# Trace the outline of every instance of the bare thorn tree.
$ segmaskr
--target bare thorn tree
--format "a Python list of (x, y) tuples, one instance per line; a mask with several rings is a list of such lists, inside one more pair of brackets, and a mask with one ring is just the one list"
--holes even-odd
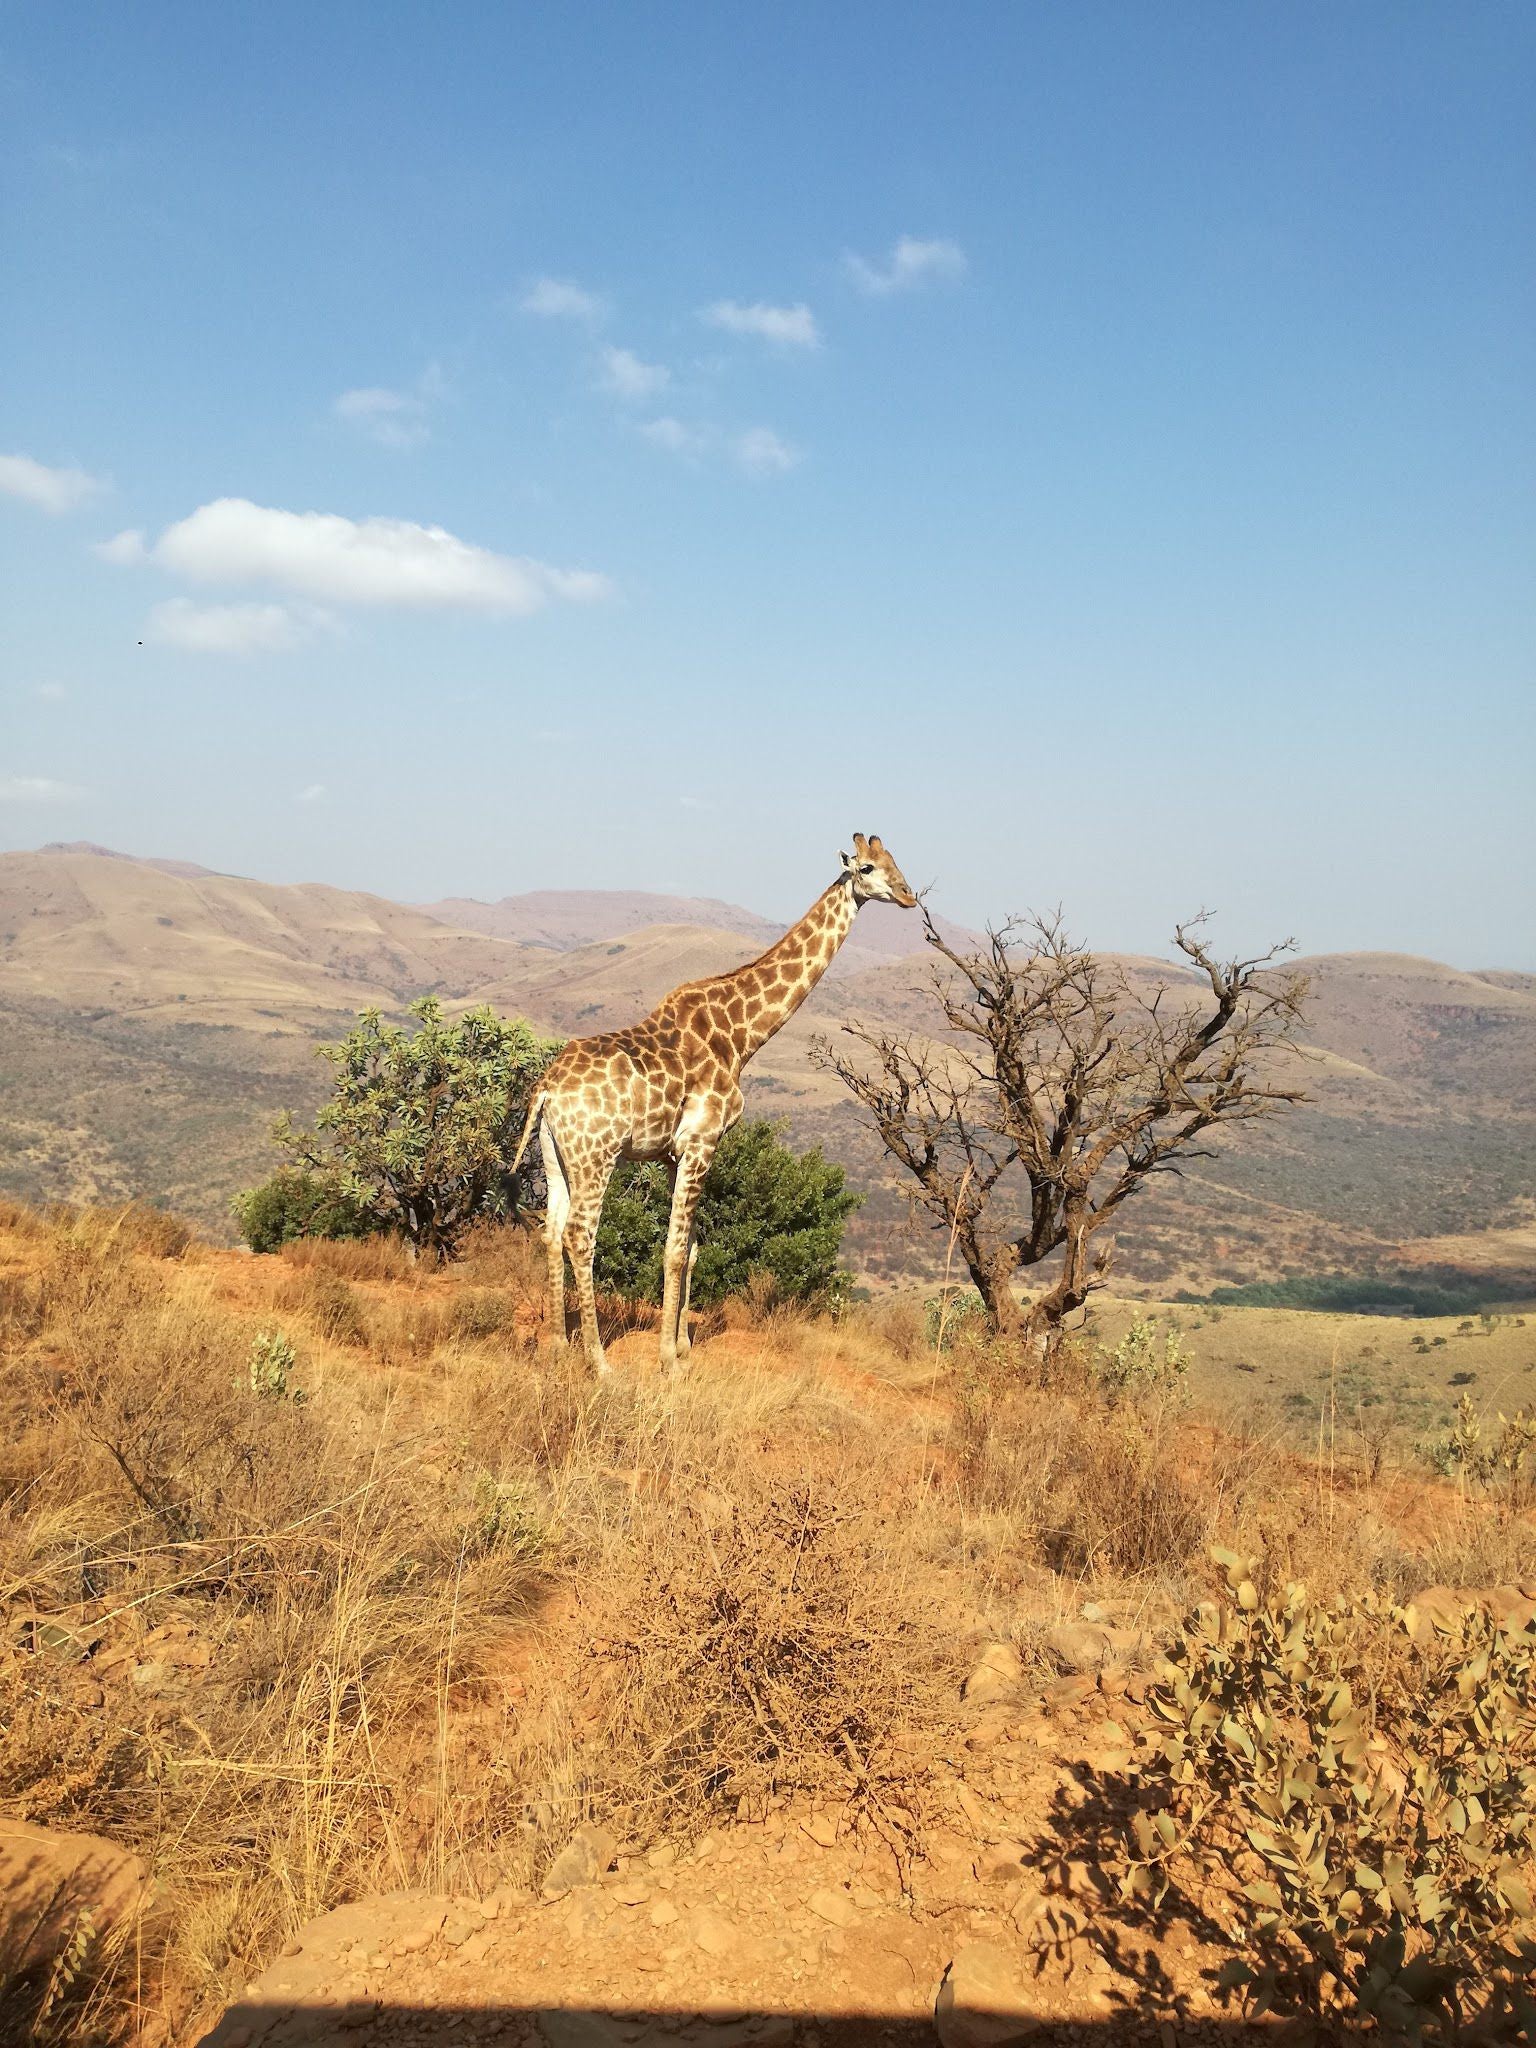
[[(1291, 941), (1253, 959), (1221, 962), (1206, 944), (1204, 914), (1176, 928), (1175, 944), (1199, 976), (1137, 989), (1120, 968), (1072, 945), (1057, 916), (1014, 920), (988, 933), (986, 950), (966, 955), (945, 942), (924, 908), (925, 941), (942, 959), (931, 979), (939, 1014), (932, 1036), (843, 1027), (863, 1050), (849, 1056), (822, 1040), (817, 1054), (865, 1107), (890, 1155), (916, 1180), (915, 1199), (954, 1241), (996, 1332), (1020, 1337), (1042, 1354), (1055, 1349), (1065, 1320), (1105, 1280), (1113, 1246), (1107, 1227), (1149, 1178), (1211, 1153), (1199, 1140), (1215, 1127), (1255, 1123), (1307, 1098), (1286, 1080), (1278, 1055), (1294, 1045), (1306, 978), (1274, 966)], [(1015, 1299), (1014, 1279), (1060, 1252), (1060, 1271), (1027, 1306)]]

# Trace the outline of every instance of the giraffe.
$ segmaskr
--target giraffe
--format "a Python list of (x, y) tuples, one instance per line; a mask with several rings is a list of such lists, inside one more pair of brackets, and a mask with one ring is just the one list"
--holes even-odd
[(693, 1225), (703, 1183), (721, 1136), (738, 1120), (744, 1104), (738, 1080), (745, 1065), (802, 1005), (848, 936), (859, 906), (873, 899), (912, 909), (918, 900), (879, 838), (859, 834), (837, 877), (796, 924), (759, 958), (731, 972), (681, 985), (636, 1026), (569, 1041), (551, 1064), (531, 1101), (513, 1165), (514, 1174), (537, 1125), (548, 1187), (545, 1229), (552, 1330), (565, 1338), (565, 1255), (572, 1261), (586, 1361), (599, 1374), (609, 1371), (598, 1331), (592, 1273), (595, 1238), (608, 1183), (619, 1159), (666, 1159), (673, 1184), (665, 1253), (660, 1352), (662, 1367), (674, 1370), (689, 1353), (688, 1294), (694, 1258)]

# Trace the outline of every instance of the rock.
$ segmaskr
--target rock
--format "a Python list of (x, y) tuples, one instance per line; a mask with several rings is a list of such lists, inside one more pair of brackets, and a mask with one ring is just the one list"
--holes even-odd
[(811, 1840), (821, 1846), (830, 1848), (835, 1844), (838, 1832), (838, 1824), (835, 1814), (818, 1813), (810, 1816), (801, 1823), (802, 1830)]
[(579, 1826), (546, 1872), (542, 1894), (547, 1898), (557, 1897), (568, 1890), (595, 1883), (611, 1866), (615, 1860), (616, 1844), (612, 1835), (599, 1825), (589, 1822)]
[(1097, 1672), (1107, 1660), (1112, 1646), (1111, 1632), (1104, 1624), (1084, 1620), (1056, 1624), (1047, 1632), (1047, 1644), (1058, 1664), (1068, 1673)]
[(651, 1925), (658, 1928), (676, 1923), (679, 1918), (679, 1910), (671, 1900), (662, 1897), (652, 1905), (649, 1917)]
[(991, 1944), (975, 1942), (958, 1949), (945, 1974), (935, 2002), (934, 2021), (942, 2048), (1005, 2048), (1036, 2033), (1039, 2024), (1007, 1953)]
[(1524, 1630), (1536, 1623), (1536, 1590), (1516, 1583), (1492, 1587), (1487, 1596), (1487, 1605), (1494, 1618), (1506, 1630), (1516, 1632)]
[(606, 1921), (610, 1910), (608, 1901), (599, 1893), (588, 1887), (582, 1887), (571, 1899), (564, 1915), (563, 1924), (568, 1937), (574, 1941), (588, 1939), (600, 1932)]
[(988, 1705), (1008, 1698), (1022, 1681), (1022, 1666), (1017, 1652), (1011, 1644), (999, 1642), (984, 1645), (977, 1662), (962, 1687), (962, 1697), (969, 1704)]
[(642, 1879), (630, 1878), (621, 1881), (612, 1888), (610, 1895), (619, 1905), (633, 1907), (648, 1903), (653, 1895), (653, 1886)]
[(646, 1859), (648, 1866), (654, 1869), (667, 1869), (677, 1862), (677, 1851), (675, 1845), (668, 1843), (661, 1843), (648, 1852)]
[(1063, 1676), (1046, 1688), (1045, 1699), (1050, 1709), (1058, 1713), (1071, 1711), (1096, 1691), (1094, 1678), (1083, 1674)]
[[(198, 2048), (235, 2048), (240, 2038), (274, 2048), (327, 2048), (340, 2028), (370, 2024), (378, 2003), (353, 1965), (343, 1966), (343, 1954), (372, 1955), (389, 1947), (404, 1955), (426, 1946), (442, 1927), (447, 1913), (461, 1903), (420, 1891), (371, 1897), (338, 1908), (301, 1928), (293, 1950), (246, 1986), (245, 1994), (202, 2039)], [(350, 1997), (361, 2001), (346, 2013), (337, 2009)]]
[(814, 1891), (806, 1901), (808, 1909), (833, 1927), (844, 1928), (858, 1924), (859, 1912), (848, 1893), (837, 1887), (827, 1886)]
[(137, 1913), (148, 1900), (150, 1887), (146, 1869), (138, 1857), (100, 1836), (59, 1832), (17, 1820), (0, 1818), (0, 1953), (13, 1973), (50, 1960), (69, 1940), (88, 1914), (90, 1927), (98, 1937)]
[(731, 1922), (721, 1914), (709, 1908), (698, 1908), (693, 1915), (691, 1925), (694, 1944), (706, 1954), (717, 1959), (730, 1955), (738, 1946), (737, 1931)]
[(1017, 1880), (1021, 1874), (1026, 1852), (1023, 1845), (1017, 1841), (1007, 1840), (987, 1846), (976, 1858), (973, 1868), (979, 1882), (988, 1883), (1009, 1879)]

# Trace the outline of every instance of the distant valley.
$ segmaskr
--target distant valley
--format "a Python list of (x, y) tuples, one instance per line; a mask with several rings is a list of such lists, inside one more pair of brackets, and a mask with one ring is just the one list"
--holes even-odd
[[(0, 856), (0, 1188), (31, 1200), (157, 1199), (227, 1236), (230, 1194), (271, 1168), (267, 1126), (278, 1107), (312, 1108), (324, 1084), (313, 1046), (340, 1033), (363, 1006), (399, 1015), (414, 996), (434, 990), (451, 1006), (484, 1001), (561, 1036), (629, 1023), (678, 982), (734, 967), (773, 941), (783, 926), (734, 904), (635, 892), (533, 892), (488, 904), (458, 898), (418, 907), (320, 884), (277, 885), (69, 845)], [(1163, 1184), (1128, 1214), (1119, 1279), (1160, 1288), (1262, 1279), (1286, 1271), (1444, 1266), (1517, 1283), (1536, 1263), (1536, 977), (1510, 972), (1470, 973), (1402, 955), (1352, 954), (1309, 959), (1307, 1107)], [(871, 905), (828, 981), (749, 1069), (749, 1111), (783, 1118), (799, 1142), (820, 1142), (871, 1196), (852, 1229), (850, 1252), (871, 1278), (924, 1277), (936, 1266), (933, 1233), (913, 1224), (880, 1150), (839, 1085), (812, 1064), (812, 1041), (847, 1018), (928, 1030), (927, 957), (912, 952), (915, 918)], [(1132, 977), (1177, 969), (1127, 961)]]

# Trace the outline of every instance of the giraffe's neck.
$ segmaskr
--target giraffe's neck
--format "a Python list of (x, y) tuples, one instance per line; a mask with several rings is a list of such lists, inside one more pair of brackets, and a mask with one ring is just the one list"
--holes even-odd
[(738, 980), (747, 998), (747, 1017), (741, 1035), (743, 1065), (795, 1013), (825, 973), (852, 928), (858, 906), (848, 883), (841, 879), (830, 886), (795, 925), (757, 961), (740, 971)]

